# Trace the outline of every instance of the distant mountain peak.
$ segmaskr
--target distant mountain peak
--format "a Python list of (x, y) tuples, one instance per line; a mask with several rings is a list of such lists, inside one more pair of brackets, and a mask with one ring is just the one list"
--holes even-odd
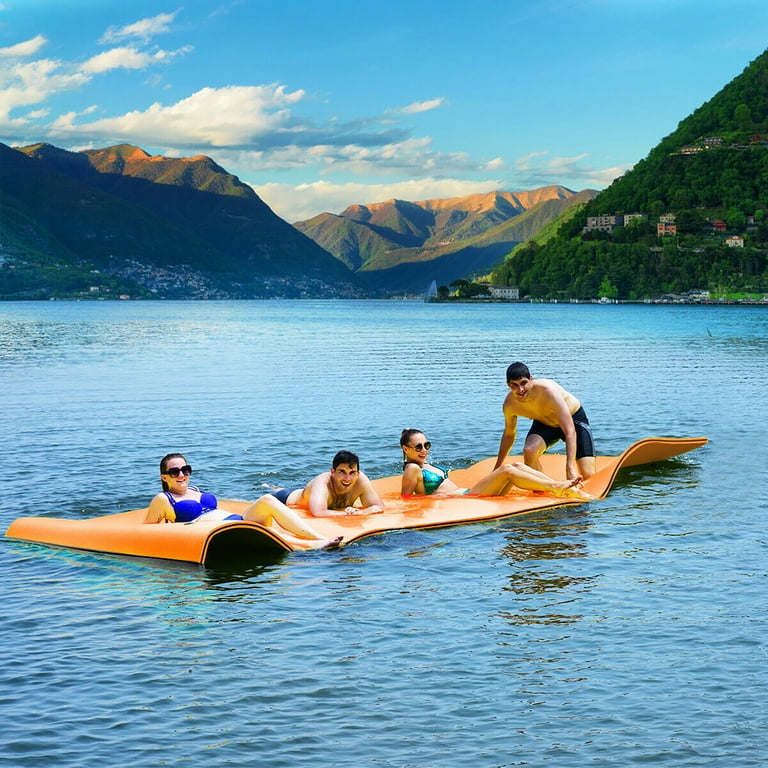
[(502, 259), (516, 245), (531, 236), (565, 210), (578, 196), (572, 191), (557, 184), (529, 191), (513, 192), (498, 190), (456, 198), (432, 199), (415, 202), (392, 198), (381, 202), (349, 205), (340, 215), (324, 214), (294, 225), (352, 269), (375, 278), (376, 282), (391, 289), (421, 291), (433, 280), (445, 285), (476, 270), (485, 270)]

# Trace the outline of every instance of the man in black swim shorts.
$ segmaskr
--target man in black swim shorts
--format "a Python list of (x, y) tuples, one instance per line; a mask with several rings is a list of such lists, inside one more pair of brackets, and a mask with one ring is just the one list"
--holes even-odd
[(507, 384), (510, 390), (505, 399), (503, 407), (505, 426), (500, 443), (496, 466), (501, 464), (515, 443), (518, 416), (532, 419), (532, 424), (524, 444), (524, 461), (528, 465), (541, 471), (539, 458), (548, 447), (562, 439), (566, 445), (566, 475), (568, 479), (586, 479), (595, 473), (595, 453), (591, 429), (585, 412), (579, 400), (556, 382), (549, 379), (533, 379), (526, 364), (516, 362), (507, 368)]

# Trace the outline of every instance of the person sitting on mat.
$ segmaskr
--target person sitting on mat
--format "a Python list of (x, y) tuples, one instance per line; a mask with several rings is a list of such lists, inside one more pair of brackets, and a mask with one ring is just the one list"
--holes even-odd
[(507, 367), (506, 379), (509, 390), (502, 405), (505, 424), (499, 447), (496, 467), (500, 466), (515, 442), (518, 417), (530, 418), (532, 422), (524, 444), (524, 464), (541, 471), (540, 457), (548, 447), (561, 440), (566, 444), (566, 478), (579, 481), (590, 478), (595, 472), (595, 452), (591, 428), (586, 414), (579, 400), (555, 381), (548, 379), (534, 379), (526, 365), (517, 361)]
[(287, 508), (278, 508), (258, 500), (241, 514), (220, 507), (215, 496), (189, 484), (192, 468), (181, 453), (170, 453), (160, 461), (160, 477), (163, 490), (152, 499), (144, 523), (194, 523), (200, 521), (248, 520), (269, 527), (273, 519), (289, 533), (283, 536), (294, 543), (310, 544), (310, 548), (324, 548), (340, 545), (342, 538), (326, 539), (314, 530), (294, 512)]
[[(261, 500), (272, 498), (283, 508), (291, 505), (306, 509), (315, 517), (375, 514), (383, 511), (384, 503), (374, 489), (369, 479), (359, 468), (359, 459), (357, 455), (347, 450), (340, 450), (333, 458), (331, 470), (314, 477), (305, 487), (274, 489)], [(360, 506), (355, 505), (359, 500)]]
[(503, 463), (468, 489), (458, 487), (448, 476), (448, 469), (427, 462), (431, 444), (419, 429), (403, 429), (400, 440), (404, 460), (401, 490), (402, 496), (439, 494), (449, 495), (504, 496), (514, 488), (547, 492), (559, 497), (576, 498), (589, 501), (594, 497), (576, 487), (578, 480), (558, 481), (539, 471), (520, 463)]

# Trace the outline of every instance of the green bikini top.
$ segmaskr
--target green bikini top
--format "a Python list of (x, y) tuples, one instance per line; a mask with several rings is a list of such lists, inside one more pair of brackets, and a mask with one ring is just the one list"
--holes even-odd
[[(423, 467), (421, 469), (423, 477), (424, 491), (426, 495), (430, 495), (436, 492), (440, 486), (448, 477), (448, 470), (441, 466), (433, 465), (439, 472), (434, 471)], [(416, 464), (416, 462), (406, 462), (406, 464), (411, 463)]]

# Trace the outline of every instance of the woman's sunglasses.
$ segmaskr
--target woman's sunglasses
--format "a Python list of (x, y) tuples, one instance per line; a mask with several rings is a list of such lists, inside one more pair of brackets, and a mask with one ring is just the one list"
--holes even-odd
[(417, 451), (425, 450), (428, 451), (431, 449), (431, 442), (428, 441), (424, 443), (419, 443), (414, 445), (408, 446)]
[(164, 474), (176, 479), (181, 474), (187, 477), (191, 475), (192, 471), (192, 467), (189, 465), (185, 465), (181, 467), (173, 467), (166, 470)]

